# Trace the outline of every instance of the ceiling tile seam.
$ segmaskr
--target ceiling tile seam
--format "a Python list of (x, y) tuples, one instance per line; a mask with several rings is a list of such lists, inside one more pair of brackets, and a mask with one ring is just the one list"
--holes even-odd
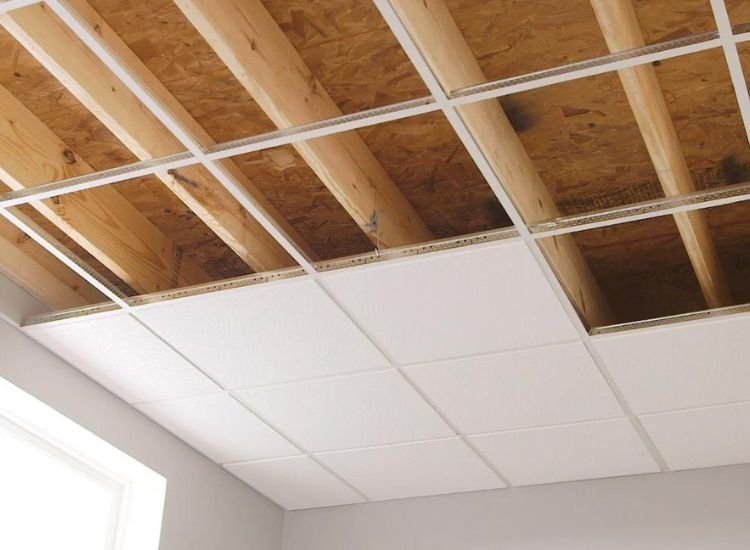
[(230, 393), (230, 397), (236, 401), (248, 411), (254, 415), (262, 422), (272, 430), (278, 434), (299, 450), (302, 454), (355, 493), (367, 502), (371, 501), (370, 497), (357, 487), (344, 478), (331, 468), (320, 460), (310, 451), (304, 446), (299, 443), (293, 438), (287, 435), (277, 426), (248, 403), (239, 397)]
[(425, 58), (410, 35), (388, 0), (373, 0), (430, 92), (441, 106), (451, 125), (510, 218), (548, 282), (612, 393), (644, 445), (661, 471), (669, 471), (669, 467), (651, 438), (642, 425), (609, 372), (603, 360), (594, 346), (590, 335), (533, 236), (505, 189), (458, 113), (452, 105), (447, 102), (447, 97)]
[(168, 398), (138, 402), (134, 402), (135, 405), (143, 405), (175, 401), (208, 395), (214, 395), (218, 393), (230, 394), (236, 392), (262, 390), (290, 387), (310, 383), (333, 381), (355, 377), (359, 375), (370, 375), (384, 372), (395, 371), (391, 366), (386, 367), (370, 367), (363, 369), (343, 373), (325, 374), (302, 378), (254, 385), (232, 387), (228, 387), (220, 392), (209, 393), (205, 394), (197, 394), (193, 396), (176, 398)]
[[(218, 392), (198, 394), (191, 396), (176, 398), (170, 398), (133, 402), (136, 405), (141, 405), (174, 401), (218, 393), (226, 393), (250, 390), (261, 390), (292, 386), (308, 383), (340, 380), (357, 376), (382, 372), (395, 371), (397, 366), (402, 368), (409, 369), (445, 365), (456, 362), (487, 358), (499, 357), (529, 351), (535, 351), (570, 345), (583, 342), (577, 338), (563, 340), (555, 343), (535, 344), (530, 346), (514, 348), (507, 350), (463, 355), (453, 358), (407, 363), (394, 362), (394, 364), (386, 367), (372, 367), (344, 372), (326, 374), (259, 384), (236, 386)], [(150, 329), (151, 333), (164, 341), (154, 330)]]
[(622, 415), (610, 416), (599, 418), (590, 418), (581, 420), (561, 422), (557, 423), (520, 427), (505, 429), (476, 432), (472, 432), (465, 434), (470, 438), (509, 434), (542, 431), (552, 429), (599, 424), (611, 422), (619, 420), (628, 420), (628, 417), (623, 414)]
[(702, 411), (720, 409), (722, 408), (739, 407), (750, 405), (750, 399), (742, 399), (740, 400), (733, 400), (724, 402), (708, 404), (690, 407), (682, 407), (669, 409), (646, 411), (638, 413), (639, 418), (643, 418), (657, 416), (675, 414), (688, 413), (696, 411)]
[[(309, 453), (314, 456), (323, 456), (335, 454), (343, 454), (351, 452), (365, 451), (389, 448), (396, 448), (422, 444), (449, 441), (460, 441), (459, 435), (446, 436), (434, 438), (427, 438), (373, 445), (328, 449)], [(222, 462), (222, 466), (232, 466), (255, 463), (270, 462), (280, 459), (287, 458), (292, 458), (289, 456), (274, 457), (226, 462)], [(296, 455), (299, 456), (307, 456), (305, 455)]]
[(713, 15), (716, 22), (723, 51), (730, 75), (736, 100), (739, 107), (746, 133), (746, 137), (750, 138), (750, 96), (737, 49), (737, 43), (734, 38), (731, 24), (726, 6), (725, 0), (710, 0)]
[(512, 486), (509, 479), (484, 457), (466, 438), (449, 419), (411, 378), (388, 351), (377, 339), (335, 296), (326, 286), (326, 281), (318, 274), (312, 278), (319, 287), (356, 328), (360, 331), (387, 361), (390, 365), (432, 411), (445, 423), (447, 427), (467, 445), (474, 453), (495, 475), (498, 479), (508, 487)]
[(47, 0), (47, 4), (52, 10), (71, 30), (107, 67), (175, 137), (218, 181), (306, 272), (311, 273), (316, 272), (309, 258), (289, 237), (264, 210), (219, 162), (208, 159), (200, 145), (191, 134), (172, 114), (143, 84), (107, 46), (101, 37), (83, 21), (69, 6), (66, 0)]
[[(209, 374), (150, 327), (146, 321), (139, 318), (136, 312), (131, 312), (130, 316), (172, 351), (178, 355), (192, 367), (218, 387), (222, 393), (228, 396), (289, 444), (297, 449), (301, 456), (307, 457), (363, 498), (369, 501), (369, 498), (357, 488), (353, 486), (336, 473), (316, 459), (308, 450), (258, 412), (246, 402), (235, 395), (230, 391), (214, 377)], [(210, 395), (216, 395), (218, 392)]]

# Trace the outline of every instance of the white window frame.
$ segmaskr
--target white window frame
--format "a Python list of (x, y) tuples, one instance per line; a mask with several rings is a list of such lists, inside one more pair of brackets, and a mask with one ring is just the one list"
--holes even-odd
[(166, 479), (141, 463), (6, 380), (0, 377), (0, 429), (5, 429), (91, 478), (113, 490), (116, 501), (110, 515), (107, 550), (158, 550), (166, 490)]

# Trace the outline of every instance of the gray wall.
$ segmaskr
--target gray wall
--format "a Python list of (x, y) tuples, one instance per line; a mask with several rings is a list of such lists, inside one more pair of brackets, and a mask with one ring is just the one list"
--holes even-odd
[(0, 319), (0, 375), (143, 463), (167, 478), (166, 503), (160, 549), (168, 550), (280, 550), (284, 515), (281, 509), (180, 441), (121, 400), (46, 350), (14, 327)]
[(750, 548), (750, 465), (570, 483), (346, 506), (308, 511), (287, 512), (285, 521), (284, 550), (499, 550), (746, 550)]

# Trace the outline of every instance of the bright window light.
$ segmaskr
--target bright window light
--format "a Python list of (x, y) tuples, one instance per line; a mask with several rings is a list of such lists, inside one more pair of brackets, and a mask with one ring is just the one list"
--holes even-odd
[(0, 549), (25, 550), (53, 549), (64, 550), (158, 550), (166, 484), (165, 479), (134, 459), (5, 380), (0, 379)]
[(47, 548), (90, 550), (99, 550), (112, 546), (111, 528), (116, 517), (116, 507), (120, 494), (116, 489), (95, 479), (8, 429), (0, 429), (0, 456), (2, 460), (0, 471), (0, 515), (3, 526), (0, 536), (0, 547), (18, 550), (33, 550)]

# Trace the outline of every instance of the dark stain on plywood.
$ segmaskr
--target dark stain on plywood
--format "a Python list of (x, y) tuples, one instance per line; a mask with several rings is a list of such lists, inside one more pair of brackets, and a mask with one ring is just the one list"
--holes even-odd
[(450, 237), (512, 225), (494, 194), (445, 118), (440, 112), (423, 115), (358, 130), (360, 134), (396, 184), (402, 191), (437, 238)]

